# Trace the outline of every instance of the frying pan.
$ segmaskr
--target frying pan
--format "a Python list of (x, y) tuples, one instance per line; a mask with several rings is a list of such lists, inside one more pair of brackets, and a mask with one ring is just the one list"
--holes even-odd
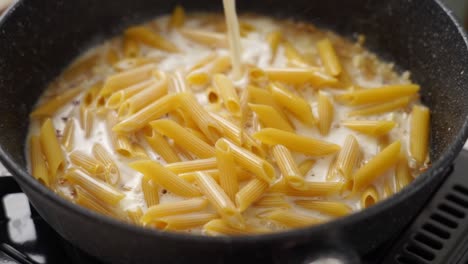
[(322, 225), (273, 234), (235, 237), (209, 237), (161, 232), (130, 225), (81, 208), (59, 197), (32, 178), (26, 170), (25, 142), (28, 126), (28, 114), (48, 83), (81, 52), (99, 42), (120, 32), (128, 25), (143, 22), (155, 16), (167, 13), (178, 3), (190, 10), (205, 11), (221, 11), (221, 1), (207, 0), (192, 1), (122, 0), (86, 0), (74, 1), (52, 0), (44, 1), (24, 0), (18, 2), (6, 12), (0, 24), (0, 158), (12, 173), (39, 213), (63, 237), (90, 254), (110, 263), (304, 263), (321, 255), (341, 256), (349, 262), (359, 262), (359, 256), (369, 252), (404, 228), (442, 181), (453, 160), (461, 149), (468, 135), (468, 50), (465, 36), (447, 9), (436, 0), (334, 0), (320, 1), (292, 0), (238, 1), (238, 10), (308, 21), (336, 31), (351, 39), (355, 33), (366, 34), (366, 46), (383, 58), (395, 62), (399, 69), (411, 70), (413, 80), (422, 85), (422, 101), (432, 109), (431, 148), (432, 167), (421, 175), (410, 185), (394, 196), (366, 210)]

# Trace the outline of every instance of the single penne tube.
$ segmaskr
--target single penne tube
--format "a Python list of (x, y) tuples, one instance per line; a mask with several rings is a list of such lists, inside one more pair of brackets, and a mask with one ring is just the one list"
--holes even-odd
[(336, 96), (337, 100), (344, 103), (348, 105), (356, 106), (357, 105), (374, 104), (392, 101), (396, 99), (400, 99), (404, 97), (411, 96), (415, 95), (420, 89), (419, 85), (411, 84), (403, 84), (401, 85), (388, 85), (383, 87), (363, 89), (344, 93)]
[(344, 203), (340, 202), (325, 201), (319, 200), (297, 200), (293, 202), (299, 206), (305, 208), (309, 210), (317, 211), (321, 213), (329, 215), (338, 217), (347, 215), (351, 213), (352, 213), (352, 208), (348, 205)]
[(280, 182), (271, 186), (268, 192), (273, 193), (283, 193), (289, 196), (314, 197), (326, 196), (334, 194), (340, 193), (344, 186), (343, 182), (306, 182), (303, 190), (298, 190), (291, 187), (285, 182)]
[(92, 177), (82, 171), (78, 169), (70, 169), (65, 175), (65, 179), (67, 179), (70, 183), (78, 185), (82, 187), (87, 191), (99, 199), (105, 204), (108, 204), (113, 206), (119, 203), (119, 201), (123, 199), (125, 195), (110, 185), (106, 183)]
[(268, 80), (266, 75), (264, 71), (260, 68), (255, 66), (249, 66), (248, 69), (248, 74), (250, 82), (257, 83), (255, 84), (260, 84), (265, 82)]
[(303, 123), (309, 126), (315, 125), (316, 121), (312, 111), (311, 107), (307, 101), (300, 97), (287, 90), (285, 87), (278, 83), (273, 83), (268, 86), (270, 92), (277, 103), (286, 109), (290, 112), (298, 119)]
[(326, 176), (326, 180), (328, 181), (332, 181), (336, 180), (338, 175), (337, 160), (337, 156), (335, 156), (331, 161), (329, 164)]
[(201, 87), (206, 85), (210, 83), (211, 77), (208, 73), (202, 70), (195, 70), (197, 71), (193, 71), (188, 74), (187, 73), (186, 79), (185, 77), (187, 83), (192, 86), (196, 86)]
[(339, 76), (342, 71), (341, 63), (340, 62), (333, 46), (332, 42), (327, 38), (325, 38), (317, 43), (317, 50), (321, 59), (323, 65), (327, 73), (332, 76)]
[(71, 152), (74, 147), (74, 140), (75, 126), (75, 122), (73, 118), (69, 118), (66, 123), (63, 132), (63, 136), (61, 140), (61, 143), (67, 152)]
[(282, 82), (295, 85), (303, 85), (309, 83), (315, 87), (333, 86), (339, 83), (337, 79), (315, 68), (309, 67), (307, 68), (268, 68), (264, 69), (265, 73), (271, 81), (275, 81)]
[(406, 155), (402, 154), (401, 153), (398, 162), (396, 166), (395, 173), (396, 191), (399, 191), (411, 183), (413, 179)]
[(285, 146), (281, 145), (274, 145), (271, 149), (276, 162), (280, 170), (288, 185), (294, 188), (299, 190), (303, 189), (305, 184), (304, 177), (301, 173), (291, 153)]
[(117, 184), (120, 180), (120, 171), (119, 169), (112, 158), (111, 154), (100, 144), (96, 142), (93, 146), (92, 151), (94, 157), (101, 162), (105, 166), (106, 170), (105, 181), (109, 184), (116, 186)]
[(165, 38), (159, 34), (153, 31), (149, 28), (144, 26), (135, 26), (129, 28), (125, 31), (124, 36), (135, 40), (144, 44), (164, 51), (171, 52), (178, 52), (179, 50), (176, 45)]
[(388, 133), (396, 126), (396, 122), (392, 121), (382, 120), (352, 120), (348, 121), (345, 121), (341, 124), (348, 128), (361, 133), (372, 136), (378, 136), (376, 137), (382, 136)]
[(61, 93), (54, 97), (48, 100), (44, 103), (38, 106), (29, 116), (34, 119), (36, 118), (40, 118), (44, 117), (51, 116), (61, 108), (65, 105), (70, 102), (75, 98), (83, 91), (83, 87), (80, 86), (73, 88)]
[(114, 48), (110, 47), (109, 47), (107, 51), (106, 58), (107, 63), (112, 66), (113, 65), (119, 61), (119, 54)]
[(109, 111), (107, 114), (106, 119), (106, 123), (109, 136), (113, 147), (116, 152), (121, 155), (125, 157), (131, 157), (132, 155), (132, 145), (129, 139), (126, 135), (116, 133), (116, 132), (111, 129), (116, 125), (118, 121), (118, 117), (114, 111)]
[(307, 67), (311, 66), (293, 45), (293, 44), (288, 41), (287, 41), (283, 43), (284, 51), (284, 53), (288, 61), (288, 65), (292, 67)]
[(105, 166), (100, 161), (95, 158), (90, 156), (83, 152), (78, 150), (72, 152), (69, 156), (71, 163), (79, 167), (89, 174), (91, 176), (96, 177), (102, 180), (105, 180), (105, 176), (106, 170)]
[(169, 28), (179, 28), (183, 26), (185, 22), (185, 11), (183, 7), (179, 5), (177, 5), (173, 10), (170, 19), (168, 23)]
[(368, 106), (354, 110), (348, 113), (348, 116), (352, 117), (353, 116), (364, 116), (375, 115), (393, 111), (403, 108), (407, 106), (411, 100), (411, 97), (404, 97), (402, 98), (396, 99), (391, 101), (379, 104)]
[(374, 186), (370, 186), (365, 190), (364, 191), (361, 196), (361, 208), (364, 209), (368, 208), (372, 206), (379, 201), (379, 195), (375, 187)]
[(232, 115), (237, 116), (241, 116), (240, 101), (236, 91), (234, 85), (231, 80), (222, 74), (215, 74), (213, 77), (213, 86), (218, 92), (221, 97), (226, 108)]
[(263, 180), (259, 179), (253, 179), (239, 190), (235, 197), (236, 204), (240, 212), (244, 211), (248, 208), (255, 202), (265, 193), (269, 186), (269, 184)]
[(214, 143), (222, 134), (221, 129), (217, 126), (219, 126), (217, 121), (204, 109), (192, 94), (185, 93), (182, 100), (181, 105), (182, 110), (191, 117), (193, 121), (197, 124), (198, 128)]
[(220, 97), (218, 91), (212, 87), (208, 87), (205, 91), (206, 94), (208, 99), (208, 102), (212, 104), (216, 104), (219, 103), (220, 99)]
[(319, 130), (322, 135), (326, 135), (329, 133), (334, 117), (334, 108), (330, 98), (327, 94), (321, 91), (319, 91), (318, 96), (318, 119), (319, 117), (318, 126)]
[(280, 114), (272, 107), (268, 105), (252, 104), (248, 104), (251, 110), (256, 113), (261, 123), (266, 127), (276, 128), (290, 132), (295, 132), (294, 128), (290, 125), (288, 121), (283, 118), (281, 114)]
[(411, 114), (410, 137), (410, 149), (411, 157), (419, 164), (423, 164), (426, 160), (428, 155), (428, 151), (430, 123), (430, 111), (427, 107), (420, 105), (414, 105)]
[(168, 93), (168, 78), (165, 73), (158, 71), (157, 73), (158, 79), (157, 81), (128, 99), (123, 102), (119, 109), (119, 116), (126, 117), (135, 113), (151, 103), (159, 99)]
[(361, 150), (358, 142), (353, 135), (348, 135), (345, 140), (344, 144), (338, 155), (336, 167), (341, 174), (347, 179), (350, 180), (354, 169), (358, 164), (361, 157)]
[(231, 225), (235, 227), (242, 228), (245, 226), (244, 220), (232, 201), (230, 199), (224, 191), (216, 182), (212, 177), (203, 172), (196, 172), (196, 182), (201, 192), (203, 193), (210, 203), (217, 211), (222, 217), (226, 221)]
[(148, 128), (143, 129), (144, 138), (151, 148), (159, 155), (168, 163), (178, 162), (182, 160), (180, 158), (173, 147), (161, 134), (154, 130), (150, 127), (146, 127)]
[(298, 168), (302, 176), (303, 175), (307, 175), (310, 170), (312, 169), (316, 162), (316, 160), (310, 159), (306, 159), (298, 164)]
[(209, 113), (217, 122), (217, 123), (224, 133), (225, 136), (237, 144), (242, 144), (243, 140), (243, 132), (240, 128), (240, 127), (226, 119), (217, 114), (213, 113)]
[(218, 58), (218, 55), (214, 52), (212, 52), (210, 53), (201, 59), (199, 60), (192, 66), (188, 69), (188, 72), (191, 72), (204, 67), (211, 63), (216, 59)]
[(228, 46), (228, 41), (226, 35), (224, 34), (213, 32), (201, 30), (185, 28), (181, 28), (180, 30), (179, 28), (179, 33), (184, 37), (199, 44), (211, 47), (220, 48), (227, 48)]
[(376, 155), (354, 173), (353, 178), (353, 192), (361, 191), (367, 187), (376, 179), (380, 176), (386, 171), (392, 167), (398, 162), (401, 145), (401, 142), (398, 140), (386, 147), (386, 148)]
[(126, 210), (127, 214), (128, 217), (133, 224), (140, 225), (140, 220), (143, 215), (143, 211), (142, 211), (141, 207), (138, 206), (138, 207), (131, 209)]
[(31, 171), (33, 176), (46, 186), (50, 186), (49, 174), (46, 162), (43, 154), (39, 136), (31, 136), (29, 145), (30, 151)]
[(242, 235), (255, 234), (264, 233), (268, 232), (268, 229), (255, 227), (247, 226), (243, 228), (234, 227), (225, 221), (221, 219), (214, 219), (209, 222), (203, 226), (203, 233), (207, 235), (213, 236), (226, 235)]
[(268, 33), (266, 37), (266, 40), (269, 45), (271, 53), (271, 58), (270, 62), (272, 62), (275, 60), (278, 48), (279, 45), (282, 39), (282, 35), (281, 31), (273, 31), (269, 33)]
[(200, 131), (200, 130), (195, 122), (192, 118), (190, 114), (184, 111), (180, 108), (179, 108), (169, 113), (169, 117), (177, 123), (178, 123), (188, 129), (190, 129)]
[(181, 200), (183, 201), (169, 202), (159, 204), (149, 207), (147, 211), (146, 211), (141, 219), (142, 224), (147, 224), (151, 222), (160, 218), (175, 215), (180, 215), (200, 212), (205, 209), (209, 205), (208, 201), (204, 198), (191, 198), (193, 199)]
[(99, 93), (103, 86), (103, 84), (102, 82), (98, 82), (87, 89), (88, 90), (84, 93), (82, 101), (82, 105), (84, 105), (87, 107), (88, 107), (94, 102), (97, 100)]
[(159, 229), (166, 230), (176, 231), (180, 231), (201, 226), (202, 226), (212, 220), (219, 218), (219, 215), (215, 213), (192, 213), (194, 214), (181, 215), (177, 215), (159, 218), (152, 224)]
[(141, 180), (141, 187), (144, 199), (148, 208), (159, 204), (159, 193), (158, 186), (152, 182), (153, 181), (149, 178), (144, 176)]
[(153, 84), (154, 84), (155, 80), (151, 79), (150, 79), (133, 85), (114, 93), (109, 97), (106, 103), (106, 107), (110, 109), (118, 109), (122, 104), (125, 101)]
[(301, 135), (272, 128), (265, 128), (253, 134), (253, 137), (258, 140), (265, 144), (270, 145), (275, 145), (279, 144), (283, 145), (292, 151), (294, 151), (313, 156), (322, 156), (332, 154), (338, 152), (341, 147), (335, 144), (320, 140), (310, 137), (303, 136)]
[(165, 167), (173, 172), (177, 174), (194, 172), (197, 171), (202, 171), (216, 169), (217, 167), (217, 162), (215, 157), (211, 158), (203, 159), (197, 159), (195, 160), (178, 162), (167, 164)]
[(147, 125), (151, 121), (159, 118), (175, 109), (179, 107), (182, 101), (183, 93), (176, 94), (170, 94), (163, 97), (147, 106), (136, 113), (126, 118), (113, 127), (113, 131), (120, 133), (130, 133), (141, 129)]
[(47, 118), (43, 124), (40, 130), (40, 134), (39, 139), (42, 151), (47, 162), (49, 175), (49, 186), (55, 184), (57, 179), (57, 174), (63, 170), (65, 166), (65, 159), (64, 155), (57, 138), (55, 129), (51, 119)]
[(76, 204), (77, 204), (91, 210), (108, 216), (115, 217), (115, 214), (107, 207), (95, 197), (90, 193), (80, 186), (78, 184), (74, 187), (76, 195), (74, 200)]
[(215, 154), (217, 165), (219, 172), (219, 183), (221, 187), (225, 192), (230, 199), (234, 202), (236, 194), (239, 189), (238, 179), (236, 173), (236, 166), (233, 155), (230, 148), (225, 149), (215, 146)]
[(108, 97), (115, 92), (123, 89), (130, 86), (141, 82), (147, 80), (151, 78), (154, 70), (155, 70), (155, 64), (148, 64), (136, 68), (125, 71), (109, 76), (104, 83), (104, 85), (100, 92), (100, 96), (104, 97)]
[(132, 158), (144, 159), (148, 159), (150, 158), (148, 153), (146, 149), (142, 145), (137, 142), (134, 142), (130, 145), (132, 145), (132, 150), (131, 155), (132, 153)]
[(137, 41), (132, 38), (126, 37), (124, 37), (123, 40), (123, 53), (126, 58), (135, 58), (139, 56), (140, 54), (140, 47)]
[(79, 77), (81, 77), (90, 72), (91, 72), (94, 67), (100, 62), (102, 58), (100, 53), (98, 52), (94, 52), (91, 54), (87, 55), (83, 58), (76, 61), (72, 63), (72, 65), (62, 73), (62, 78), (67, 82), (73, 81), (77, 79)]
[(221, 56), (217, 58), (212, 62), (205, 67), (204, 66), (204, 71), (210, 75), (210, 76), (219, 73), (224, 73), (230, 69), (232, 65), (231, 62), (231, 57), (229, 56)]
[(264, 217), (265, 218), (279, 223), (285, 226), (293, 228), (297, 228), (307, 226), (316, 225), (324, 221), (323, 220), (313, 217), (302, 214), (288, 210), (283, 210), (279, 209), (272, 212), (268, 212)]
[(84, 131), (85, 138), (89, 138), (91, 135), (92, 130), (93, 132), (93, 128), (96, 112), (95, 114), (95, 109), (84, 107), (86, 106), (82, 105), (80, 107), (80, 122), (81, 126)]
[(275, 180), (275, 172), (273, 166), (267, 161), (259, 157), (253, 153), (243, 148), (238, 146), (231, 141), (223, 138), (216, 141), (216, 147), (222, 149), (226, 152), (229, 148), (233, 155), (235, 160), (238, 165), (253, 173), (258, 177), (266, 182), (271, 183)]
[(255, 207), (266, 208), (280, 208), (289, 209), (291, 206), (289, 202), (285, 200), (285, 195), (280, 193), (271, 193), (263, 196), (253, 204)]
[[(238, 167), (236, 168), (235, 169), (238, 183), (239, 182), (246, 181), (246, 180), (250, 180), (254, 177), (251, 174), (242, 169)], [(206, 170), (199, 170), (204, 172), (210, 176), (218, 183), (220, 182), (220, 173), (218, 169), (210, 169)], [(194, 171), (190, 172), (189, 172), (178, 174), (178, 176), (189, 182), (193, 183), (196, 179), (195, 176)]]
[(170, 77), (170, 82), (172, 89), (172, 91), (174, 91), (177, 93), (189, 92), (188, 86), (184, 78), (183, 73), (179, 70), (175, 70), (171, 76)]
[(166, 136), (174, 140), (174, 143), (192, 153), (200, 158), (206, 158), (213, 157), (215, 154), (214, 148), (196, 136), (192, 134), (186, 129), (181, 126), (175, 122), (171, 120), (165, 119), (167, 120), (160, 119), (162, 120), (158, 120), (150, 122), (150, 126), (162, 135)]
[(164, 188), (177, 195), (185, 197), (190, 197), (199, 196), (200, 194), (196, 187), (179, 177), (174, 173), (157, 162), (149, 160), (141, 160), (133, 162), (128, 165), (135, 170), (141, 173), (146, 177), (150, 179), (155, 183), (160, 185)]

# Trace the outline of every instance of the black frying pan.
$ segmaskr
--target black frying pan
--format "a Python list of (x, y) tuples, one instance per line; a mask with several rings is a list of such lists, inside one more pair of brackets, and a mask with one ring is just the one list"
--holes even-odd
[(358, 256), (370, 251), (404, 227), (443, 180), (444, 174), (460, 150), (468, 135), (468, 53), (466, 39), (461, 29), (446, 9), (435, 0), (334, 0), (318, 1), (294, 0), (237, 1), (239, 10), (310, 21), (332, 29), (352, 39), (355, 32), (367, 35), (367, 46), (384, 58), (395, 62), (402, 69), (411, 69), (414, 81), (422, 85), (422, 99), (432, 110), (431, 156), (434, 165), (403, 191), (367, 210), (323, 225), (274, 234), (239, 237), (208, 237), (159, 232), (125, 224), (79, 207), (58, 197), (31, 177), (26, 171), (24, 149), (28, 123), (28, 114), (47, 84), (75, 57), (92, 45), (119, 32), (128, 25), (145, 21), (157, 15), (169, 12), (176, 3), (182, 4), (189, 10), (221, 10), (221, 1), (93, 0), (68, 1), (58, 0), (39, 1), (35, 0), (23, 0), (9, 10), (0, 23), (0, 158), (13, 174), (40, 214), (66, 239), (94, 256), (111, 263), (218, 263), (222, 262), (251, 263), (300, 263), (321, 254), (341, 254), (357, 262)]

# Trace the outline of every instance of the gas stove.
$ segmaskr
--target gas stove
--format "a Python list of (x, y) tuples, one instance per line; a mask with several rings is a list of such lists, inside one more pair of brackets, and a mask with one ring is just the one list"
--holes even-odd
[[(402, 234), (397, 234), (370, 254), (362, 257), (362, 264), (388, 264), (395, 263), (402, 264), (463, 263), (468, 264), (468, 150), (463, 150), (455, 162), (445, 181), (420, 213)], [(11, 264), (61, 264), (66, 263), (75, 264), (99, 264), (100, 262), (73, 246), (58, 235), (38, 214), (30, 204), (28, 200), (14, 180), (12, 176), (7, 175), (7, 171), (0, 167), (0, 172), (5, 173), (0, 179), (0, 263)]]

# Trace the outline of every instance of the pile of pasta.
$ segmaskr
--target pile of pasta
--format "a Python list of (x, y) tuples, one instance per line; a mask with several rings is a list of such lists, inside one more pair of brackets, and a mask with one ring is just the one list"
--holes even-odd
[[(358, 199), (363, 209), (409, 184), (418, 170), (428, 164), (429, 109), (418, 103), (419, 86), (411, 83), (368, 88), (358, 86), (344, 67), (331, 39), (326, 37), (316, 43), (316, 63), (309, 60), (278, 30), (264, 36), (273, 60), (281, 48), (287, 61), (287, 67), (258, 67), (254, 65), (242, 65), (243, 77), (248, 83), (240, 88), (232, 76), (231, 57), (214, 52), (186, 69), (169, 72), (158, 69), (158, 57), (142, 56), (144, 49), (156, 49), (168, 57), (182, 52), (161, 28), (149, 24), (128, 28), (119, 40), (120, 48), (110, 45), (77, 61), (60, 76), (60, 80), (73, 88), (50, 94), (31, 114), (31, 118), (40, 128), (37, 133), (31, 132), (29, 147), (32, 175), (61, 195), (77, 204), (106, 215), (162, 230), (179, 231), (199, 229), (205, 235), (237, 235), (268, 232), (312, 225), (349, 214), (356, 210), (346, 200)], [(229, 42), (225, 34), (185, 27), (186, 16), (182, 8), (177, 6), (169, 20), (166, 31), (213, 50), (227, 48)], [(140, 188), (145, 205), (125, 208), (120, 205), (128, 190), (122, 180), (122, 163), (141, 174)], [(298, 132), (297, 127), (316, 129), (323, 137), (334, 131), (336, 107), (347, 107), (351, 109), (340, 123), (351, 131), (342, 145)], [(378, 120), (378, 116), (397, 111), (410, 111), (409, 138), (393, 139), (388, 135), (398, 124), (390, 119)], [(106, 124), (104, 133), (110, 137), (112, 149), (97, 140), (89, 150), (76, 150), (79, 137), (94, 139), (99, 121)], [(333, 156), (325, 181), (309, 181), (306, 176), (319, 158)], [(381, 147), (379, 152), (367, 159), (363, 158), (361, 146), (354, 133), (378, 139)], [(72, 114), (66, 118), (65, 128), (57, 133), (54, 118), (60, 110), (72, 104), (76, 118)], [(376, 183), (389, 169), (394, 172), (395, 184), (384, 183), (384, 196), (376, 187)], [(253, 26), (241, 20), (240, 31), (242, 37), (257, 29)], [(169, 193), (180, 199), (161, 203), (160, 196)], [(307, 101), (304, 91), (313, 93), (316, 102)], [(68, 195), (60, 186), (72, 189)], [(108, 66), (102, 71), (100, 64)], [(201, 93), (207, 100), (200, 100)]]

